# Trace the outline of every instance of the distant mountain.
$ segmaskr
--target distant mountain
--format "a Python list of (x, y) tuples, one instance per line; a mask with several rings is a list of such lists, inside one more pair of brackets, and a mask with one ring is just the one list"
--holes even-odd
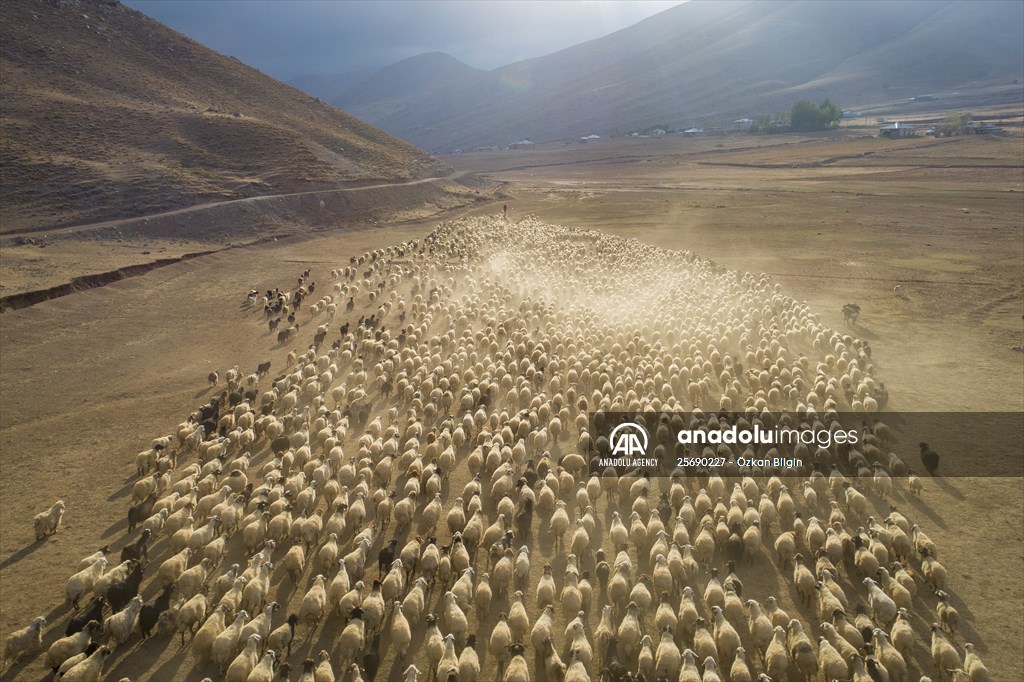
[(379, 70), (332, 101), (340, 108), (364, 120), (399, 121), (407, 121), (402, 130), (417, 129), (419, 120), (432, 120), (443, 117), (448, 105), (442, 101), (440, 108), (428, 113), (417, 110), (426, 102), (430, 102), (452, 89), (458, 89), (484, 76), (488, 73), (469, 66), (449, 55), (439, 52), (432, 52), (406, 59)]
[(363, 81), (374, 73), (377, 69), (362, 69), (358, 70), (326, 75), (302, 75), (288, 81), (289, 84), (313, 96), (329, 102), (337, 98), (349, 89)]
[(1004, 86), (1011, 92), (1024, 77), (1024, 3), (983, 0), (901, 0), (841, 2), (798, 2), (794, 1), (718, 2), (691, 0), (615, 33), (543, 57), (522, 61), (483, 74), (464, 65), (437, 73), (417, 61), (434, 55), (413, 58), (373, 74), (362, 86), (334, 101), (343, 109), (426, 149), (440, 151), (508, 143), (524, 137), (537, 142), (571, 139), (593, 133), (607, 135), (656, 126), (678, 127), (788, 110), (797, 99), (830, 97), (844, 108), (946, 90)]
[(401, 181), (443, 174), (449, 169), (428, 154), (231, 58), (219, 54), (128, 7), (111, 0), (4, 0), (0, 5), (0, 202), (3, 207), (0, 231), (84, 223), (154, 213), (210, 201), (386, 181)]

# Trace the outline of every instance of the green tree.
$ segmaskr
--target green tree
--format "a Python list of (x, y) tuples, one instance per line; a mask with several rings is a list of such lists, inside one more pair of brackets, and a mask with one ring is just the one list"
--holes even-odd
[(841, 117), (841, 109), (827, 98), (818, 106), (807, 100), (801, 100), (794, 105), (790, 114), (790, 131), (816, 131), (825, 130), (836, 126)]

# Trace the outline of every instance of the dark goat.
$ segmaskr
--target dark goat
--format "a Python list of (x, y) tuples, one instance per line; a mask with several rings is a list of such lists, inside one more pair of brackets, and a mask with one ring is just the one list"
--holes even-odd
[(151, 529), (146, 528), (135, 542), (125, 546), (122, 550), (120, 560), (122, 563), (129, 559), (134, 559), (140, 561), (144, 559), (148, 562), (148, 547), (152, 534)]
[(137, 504), (130, 507), (128, 511), (128, 532), (132, 532), (136, 526), (146, 520), (151, 514), (157, 498), (155, 491), (146, 498)]
[(380, 551), (378, 555), (378, 569), (381, 576), (388, 570), (395, 559), (398, 543), (398, 539), (394, 538), (384, 547)]
[(930, 475), (934, 477), (939, 464), (939, 456), (937, 452), (928, 446), (926, 442), (921, 442), (919, 446), (920, 448), (920, 458), (925, 468)]
[(167, 584), (163, 588), (160, 594), (154, 599), (145, 603), (141, 608), (139, 615), (138, 625), (143, 638), (148, 638), (152, 629), (157, 623), (161, 614), (169, 608), (171, 598), (171, 594), (175, 588), (174, 584)]
[(521, 539), (525, 539), (529, 537), (533, 516), (533, 503), (530, 498), (526, 498), (523, 504), (523, 508), (516, 513), (514, 519), (514, 523), (516, 527), (516, 534)]
[(380, 663), (380, 645), (381, 633), (378, 631), (370, 641), (363, 656), (363, 667), (366, 679), (371, 682), (375, 679)]
[(103, 608), (107, 603), (107, 599), (103, 596), (98, 596), (92, 600), (84, 612), (71, 618), (68, 623), (64, 636), (70, 636), (82, 631), (90, 621), (94, 621), (103, 622)]
[(279, 455), (288, 450), (291, 446), (291, 442), (289, 437), (284, 435), (273, 439), (271, 443), (271, 449), (275, 455)]
[(128, 575), (125, 579), (114, 582), (108, 590), (107, 596), (113, 613), (116, 613), (126, 607), (131, 600), (138, 594), (143, 576), (143, 565), (136, 560)]

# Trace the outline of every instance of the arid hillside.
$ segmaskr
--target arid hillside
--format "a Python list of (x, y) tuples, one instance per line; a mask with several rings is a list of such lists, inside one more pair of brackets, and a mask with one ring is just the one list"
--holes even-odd
[(104, 0), (14, 0), (0, 4), (0, 156), (0, 200), (4, 207), (0, 232), (46, 228), (163, 212), (200, 203), (262, 195), (411, 180), (446, 174), (446, 167), (428, 154), (227, 56), (221, 55), (121, 4)]

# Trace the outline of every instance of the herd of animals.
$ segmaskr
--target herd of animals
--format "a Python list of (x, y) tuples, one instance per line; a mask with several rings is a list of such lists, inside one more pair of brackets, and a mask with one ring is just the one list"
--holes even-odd
[[(740, 682), (756, 680), (987, 681), (989, 673), (974, 647), (962, 638), (955, 594), (935, 543), (896, 503), (929, 490), (895, 452), (889, 427), (871, 418), (880, 388), (867, 344), (825, 326), (805, 305), (787, 296), (765, 275), (739, 273), (697, 256), (581, 229), (483, 216), (442, 225), (421, 239), (363, 254), (336, 268), (318, 289), (308, 269), (289, 287), (249, 292), (250, 316), (260, 316), (280, 354), (312, 327), (309, 349), (290, 352), (281, 373), (271, 380), (269, 360), (248, 375), (237, 368), (208, 376), (215, 397), (136, 456), (127, 534), (66, 569), (69, 616), (53, 624), (41, 617), (6, 638), (3, 659), (26, 678), (84, 682), (124, 677), (113, 668), (146, 669), (131, 679), (159, 679), (135, 647), (142, 638), (159, 638), (187, 661), (174, 677), (239, 682), (366, 680)], [(710, 429), (728, 417), (765, 425), (784, 417), (813, 429), (837, 429), (841, 412), (863, 416), (862, 443), (803, 453), (813, 466), (803, 470), (701, 470), (657, 478), (592, 470), (589, 413), (682, 413)], [(66, 506), (61, 501), (35, 519), (37, 541), (58, 532)], [(934, 475), (939, 454), (922, 444), (922, 464)]]

